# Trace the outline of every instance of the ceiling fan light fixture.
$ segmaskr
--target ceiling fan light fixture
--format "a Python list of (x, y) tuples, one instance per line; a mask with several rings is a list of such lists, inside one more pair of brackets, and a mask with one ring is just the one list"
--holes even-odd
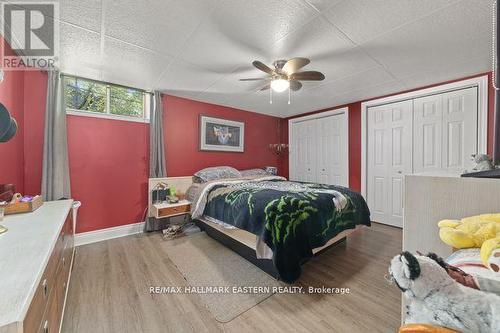
[(290, 83), (288, 80), (282, 79), (276, 79), (271, 82), (271, 87), (275, 92), (279, 93), (284, 91), (288, 89), (290, 85)]

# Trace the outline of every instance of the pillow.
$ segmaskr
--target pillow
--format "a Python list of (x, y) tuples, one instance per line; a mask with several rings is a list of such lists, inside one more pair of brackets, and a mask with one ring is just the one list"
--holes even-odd
[(211, 167), (203, 169), (195, 173), (193, 177), (193, 183), (202, 183), (214, 180), (224, 179), (231, 178), (237, 178), (241, 177), (240, 172), (234, 168), (227, 166), (221, 166), (217, 167)]
[(257, 169), (252, 169), (244, 170), (240, 171), (241, 175), (241, 176), (245, 177), (252, 176), (256, 176), (263, 175), (261, 176), (269, 175), (269, 173), (262, 169), (255, 168)]

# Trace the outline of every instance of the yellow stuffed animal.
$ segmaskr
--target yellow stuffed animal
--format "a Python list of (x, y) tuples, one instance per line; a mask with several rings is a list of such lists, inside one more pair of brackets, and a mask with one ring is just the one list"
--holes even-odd
[(486, 266), (496, 272), (500, 272), (500, 214), (484, 214), (465, 218), (461, 220), (443, 220), (438, 223), (440, 229), (439, 234), (442, 241), (451, 246), (459, 249), (476, 247), (481, 248), (481, 259)]

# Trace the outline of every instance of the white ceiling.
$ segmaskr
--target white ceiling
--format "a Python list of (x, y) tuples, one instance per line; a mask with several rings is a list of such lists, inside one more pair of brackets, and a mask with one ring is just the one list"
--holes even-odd
[[(61, 68), (68, 73), (148, 89), (157, 89), (170, 94), (262, 113), (285, 117), (297, 114), (366, 99), (487, 71), (491, 66), (492, 0), (147, 0), (60, 0)], [(312, 63), (304, 69), (322, 71), (327, 78), (321, 82), (305, 82), (302, 90), (292, 93), (292, 104), (288, 106), (286, 93), (274, 94), (274, 102), (270, 106), (268, 92), (255, 92), (259, 84), (237, 81), (241, 78), (261, 76), (260, 72), (250, 65), (254, 59), (269, 64), (278, 59), (296, 56), (309, 57)]]

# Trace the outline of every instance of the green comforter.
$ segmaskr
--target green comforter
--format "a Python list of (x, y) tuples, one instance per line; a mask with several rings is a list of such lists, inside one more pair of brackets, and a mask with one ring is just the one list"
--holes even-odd
[(271, 180), (253, 181), (230, 184), (219, 184), (211, 187), (207, 194), (203, 215), (210, 217), (255, 234), (263, 240), (273, 251), (273, 261), (282, 280), (289, 283), (293, 282), (298, 279), (301, 273), (301, 264), (313, 255), (312, 249), (325, 245), (332, 237), (347, 229), (353, 229), (357, 225), (370, 225), (370, 214), (366, 203), (360, 194), (344, 187), (307, 183), (292, 182), (276, 179)]

